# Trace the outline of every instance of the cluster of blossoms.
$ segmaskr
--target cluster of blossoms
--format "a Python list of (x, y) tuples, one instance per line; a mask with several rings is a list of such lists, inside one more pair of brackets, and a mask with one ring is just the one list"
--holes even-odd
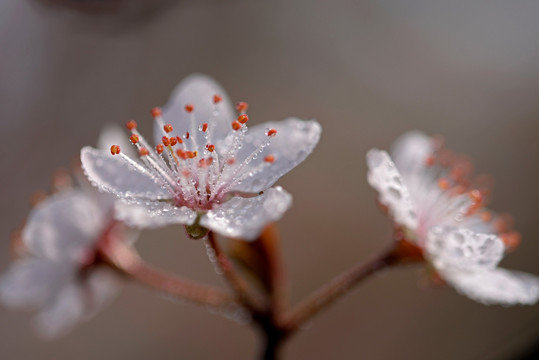
[[(21, 232), (14, 237), (14, 247), (17, 258), (8, 270), (0, 279), (0, 301), (11, 308), (34, 309), (39, 311), (34, 323), (36, 331), (41, 338), (49, 339), (64, 335), (77, 324), (91, 318), (118, 293), (123, 283), (121, 276), (105, 264), (100, 255), (100, 248), (106, 246), (112, 241), (121, 241), (131, 245), (136, 239), (138, 232), (126, 228), (124, 224), (114, 217), (114, 198), (107, 194), (100, 193), (87, 182), (79, 168), (72, 177), (67, 173), (55, 179), (55, 193), (41, 200), (31, 212)], [(100, 143), (105, 143), (117, 137), (117, 129), (110, 128), (101, 135)]]
[(507, 221), (484, 207), (489, 191), (480, 177), (471, 180), (471, 164), (466, 158), (456, 155), (444, 147), (440, 139), (432, 138), (418, 132), (411, 132), (404, 135), (395, 142), (390, 155), (384, 151), (373, 149), (367, 155), (369, 183), (378, 191), (380, 203), (386, 207), (396, 224), (398, 232), (404, 240), (416, 247), (433, 266), (440, 276), (464, 295), (486, 304), (534, 304), (539, 299), (539, 278), (528, 274), (496, 268), (505, 253), (518, 245), (519, 235), (510, 231)]
[[(184, 225), (188, 235), (194, 239), (204, 238), (212, 231), (225, 237), (251, 241), (256, 240), (267, 225), (281, 218), (291, 205), (291, 195), (280, 187), (272, 187), (279, 178), (303, 161), (313, 150), (320, 138), (321, 126), (314, 120), (306, 121), (294, 118), (254, 126), (248, 130), (248, 104), (241, 102), (233, 106), (222, 88), (212, 79), (202, 75), (192, 75), (179, 84), (165, 107), (153, 109), (154, 134), (153, 145), (142, 136), (135, 121), (126, 122), (130, 137), (119, 134), (117, 129), (107, 131), (101, 136), (99, 148), (86, 147), (81, 150), (82, 169), (97, 191), (83, 179), (77, 186), (67, 186), (40, 203), (30, 214), (20, 237), (22, 254), (0, 280), (0, 301), (11, 307), (36, 308), (40, 310), (36, 322), (38, 333), (49, 338), (64, 334), (77, 323), (91, 317), (116, 293), (121, 283), (116, 269), (102, 253), (112, 241), (132, 244), (138, 232), (127, 228), (145, 229), (174, 224)], [(441, 141), (413, 131), (396, 141), (390, 154), (373, 148), (367, 155), (369, 183), (379, 192), (379, 199), (394, 221), (399, 242), (411, 247), (421, 260), (426, 260), (439, 275), (460, 292), (475, 300), (488, 304), (533, 304), (539, 299), (539, 280), (535, 276), (496, 267), (504, 254), (518, 245), (519, 235), (510, 231), (507, 222), (484, 207), (489, 189), (480, 182), (470, 179), (471, 167), (469, 162), (444, 148)]]

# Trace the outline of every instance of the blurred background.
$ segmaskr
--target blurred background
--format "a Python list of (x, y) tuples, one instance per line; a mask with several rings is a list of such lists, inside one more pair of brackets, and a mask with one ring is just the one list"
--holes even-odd
[[(0, 271), (9, 266), (9, 234), (28, 214), (30, 196), (35, 190), (48, 188), (53, 169), (69, 166), (83, 145), (94, 144), (103, 125), (135, 118), (146, 134), (152, 130), (149, 108), (164, 104), (177, 82), (194, 71), (210, 74), (224, 85), (232, 99), (249, 101), (251, 123), (294, 116), (317, 119), (323, 126), (322, 140), (308, 160), (278, 182), (294, 195), (294, 205), (280, 224), (291, 298), (294, 303), (347, 267), (381, 250), (391, 239), (390, 223), (374, 204), (375, 195), (366, 182), (365, 152), (372, 147), (388, 148), (395, 137), (412, 128), (443, 135), (450, 147), (473, 156), (478, 171), (493, 174), (497, 180), (492, 208), (513, 214), (524, 239), (518, 250), (503, 259), (502, 266), (539, 274), (539, 101), (539, 1), (348, 1), (294, 0), (263, 2), (245, 1), (53, 0), (1, 0), (0, 5), (0, 190), (1, 198)], [(482, 306), (456, 294), (451, 288), (424, 287), (419, 267), (410, 266), (369, 280), (346, 298), (320, 315), (286, 347), (287, 359), (532, 359), (539, 337), (539, 306), (506, 308)], [(57, 342), (45, 343), (36, 339), (30, 328), (31, 314), (0, 309), (0, 345), (3, 359), (242, 359), (250, 359), (258, 350), (258, 339), (250, 328), (210, 314), (200, 308), (171, 302), (130, 283), (119, 298), (96, 317)], [(173, 272), (209, 283), (223, 284), (207, 261), (202, 243), (188, 240), (179, 226), (144, 233), (137, 246), (147, 260)]]

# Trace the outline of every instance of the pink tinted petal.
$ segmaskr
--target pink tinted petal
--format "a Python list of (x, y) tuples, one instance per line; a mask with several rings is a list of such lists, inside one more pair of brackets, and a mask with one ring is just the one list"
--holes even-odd
[(250, 198), (245, 198), (235, 197), (233, 198), (216, 209), (210, 211), (200, 219), (201, 225), (224, 236), (235, 238), (240, 238), (246, 240), (254, 240), (268, 223), (279, 220), (292, 204), (292, 196), (280, 187), (276, 187), (268, 190), (262, 195)]
[(473, 272), (455, 271), (450, 271), (443, 273), (444, 278), (460, 293), (474, 300), (487, 305), (494, 304), (509, 306), (518, 304), (527, 305), (533, 305), (539, 300), (539, 278), (527, 273), (496, 268), (490, 270)]
[(150, 173), (146, 169), (141, 166), (136, 167), (129, 164), (119, 155), (113, 156), (106, 152), (97, 150), (90, 147), (84, 147), (81, 151), (81, 156), (82, 166), (89, 180), (101, 190), (114, 194), (118, 197), (134, 201), (147, 199), (149, 200), (166, 199), (171, 196)]
[[(172, 124), (174, 131), (171, 133), (175, 136), (180, 136), (188, 132), (197, 137), (198, 144), (204, 146), (206, 143), (202, 132), (198, 131), (198, 126), (204, 123), (214, 123), (214, 127), (212, 130), (212, 135), (214, 139), (223, 137), (229, 132), (231, 123), (237, 116), (225, 91), (217, 82), (210, 77), (202, 74), (193, 74), (184, 79), (173, 91), (167, 103), (163, 109), (163, 118), (164, 124)], [(159, 144), (163, 135), (162, 130), (158, 126), (156, 121), (154, 131), (154, 141)], [(223, 99), (217, 104), (213, 103), (213, 95), (219, 95)], [(185, 111), (185, 105), (193, 105), (194, 111), (190, 114)], [(192, 130), (191, 121), (192, 114), (196, 119), (196, 127)], [(217, 110), (216, 114), (213, 110)]]
[(294, 118), (289, 118), (282, 121), (264, 123), (254, 126), (248, 130), (243, 147), (239, 152), (237, 156), (237, 166), (265, 141), (267, 141), (266, 129), (273, 129), (277, 130), (277, 134), (271, 138), (271, 144), (264, 149), (258, 156), (258, 157), (249, 164), (250, 168), (254, 169), (259, 165), (264, 162), (264, 158), (268, 155), (272, 155), (275, 160), (265, 167), (244, 180), (240, 184), (233, 187), (235, 191), (251, 192), (255, 193), (266, 189), (270, 187), (282, 176), (301, 163), (313, 150), (320, 138), (321, 132), (321, 127), (319, 123), (313, 120), (307, 121)]
[(93, 246), (104, 226), (106, 216), (105, 213), (110, 209), (102, 209), (98, 207), (91, 196), (81, 190), (70, 190), (53, 195), (33, 209), (23, 230), (22, 236), (25, 244), (33, 254), (55, 261), (77, 261), (87, 249)]
[(412, 202), (408, 188), (404, 184), (401, 175), (390, 158), (387, 152), (375, 149), (371, 149), (367, 154), (368, 174), (368, 181), (371, 186), (378, 191), (379, 201), (384, 205), (388, 207), (389, 212), (397, 223), (406, 227), (411, 230), (415, 230), (418, 225), (418, 218), (415, 207)]
[(156, 228), (168, 225), (175, 224), (192, 225), (196, 219), (196, 212), (186, 207), (177, 207), (164, 202), (155, 202), (138, 205), (133, 205), (118, 201), (115, 207), (115, 215), (117, 219), (124, 222), (129, 226), (142, 229), (147, 228)]

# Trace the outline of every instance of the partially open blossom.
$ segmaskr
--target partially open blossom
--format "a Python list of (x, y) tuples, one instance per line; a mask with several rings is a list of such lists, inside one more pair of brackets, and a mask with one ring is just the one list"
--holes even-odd
[(509, 231), (502, 217), (494, 214), (484, 207), (490, 189), (478, 179), (470, 178), (471, 164), (466, 158), (459, 156), (444, 148), (441, 141), (418, 132), (410, 132), (398, 139), (392, 147), (391, 157), (387, 152), (375, 149), (368, 151), (367, 158), (369, 170), (368, 181), (378, 191), (380, 203), (385, 206), (405, 239), (419, 248), (441, 276), (461, 293), (475, 300), (488, 304), (533, 304), (539, 299), (539, 279), (532, 275), (501, 269), (497, 267), (505, 252), (512, 249), (518, 243), (518, 234)]
[[(38, 311), (35, 321), (35, 329), (39, 336), (46, 339), (51, 339), (65, 334), (79, 323), (88, 319), (98, 312), (120, 289), (122, 282), (118, 274), (109, 267), (104, 265), (98, 249), (111, 241), (134, 241), (135, 232), (127, 230), (124, 225), (113, 217), (115, 198), (98, 192), (87, 183), (86, 179), (82, 178), (82, 183), (74, 186), (70, 181), (62, 181), (54, 186), (56, 193), (41, 200), (31, 212), (17, 240), (17, 257), (11, 266), (0, 278), (0, 302), (11, 308), (33, 309)], [(107, 139), (112, 135), (108, 133), (102, 136)]]
[(138, 139), (133, 145), (139, 149), (139, 159), (130, 158), (121, 152), (115, 155), (88, 147), (82, 148), (81, 157), (83, 167), (91, 182), (104, 191), (113, 193), (128, 203), (136, 203), (147, 209), (138, 213), (122, 211), (122, 205), (118, 206), (119, 217), (131, 225), (142, 227), (156, 227), (174, 223), (184, 224), (192, 237), (203, 236), (205, 229), (213, 230), (225, 236), (249, 240), (256, 238), (266, 223), (279, 219), (291, 204), (291, 196), (280, 187), (270, 188), (278, 179), (305, 159), (319, 140), (321, 129), (317, 121), (305, 121), (293, 118), (254, 126), (248, 130), (247, 125), (249, 118), (245, 113), (247, 105), (241, 107), (240, 113), (236, 113), (224, 90), (210, 78), (202, 75), (192, 75), (179, 84), (164, 109), (154, 109), (154, 147), (143, 137), (132, 122), (128, 128)]

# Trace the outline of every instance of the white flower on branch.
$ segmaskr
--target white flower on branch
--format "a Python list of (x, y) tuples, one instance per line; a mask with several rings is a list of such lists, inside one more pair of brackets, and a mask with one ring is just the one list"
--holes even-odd
[(119, 146), (113, 145), (109, 153), (88, 147), (82, 148), (81, 157), (83, 167), (90, 181), (101, 190), (115, 194), (129, 204), (137, 204), (146, 209), (138, 212), (123, 211), (124, 206), (118, 205), (119, 218), (131, 225), (143, 228), (159, 227), (169, 224), (183, 224), (193, 238), (203, 237), (208, 229), (226, 236), (250, 240), (256, 238), (267, 223), (278, 220), (291, 205), (291, 195), (279, 187), (270, 188), (279, 178), (303, 161), (311, 152), (319, 140), (321, 127), (315, 120), (307, 121), (291, 118), (278, 122), (270, 122), (254, 126), (247, 131), (247, 103), (237, 103), (235, 112), (224, 91), (214, 80), (202, 75), (192, 75), (178, 85), (162, 112), (158, 107), (152, 111), (155, 123), (154, 134), (155, 147), (151, 146), (138, 131), (135, 121), (128, 121), (127, 126), (131, 133), (130, 141), (138, 148), (139, 159), (134, 159), (124, 154)]
[[(38, 311), (34, 324), (37, 334), (44, 339), (52, 339), (64, 335), (80, 322), (88, 320), (115, 296), (123, 283), (120, 275), (104, 264), (99, 249), (111, 241), (125, 241), (132, 244), (139, 232), (126, 229), (124, 225), (113, 217), (115, 197), (97, 192), (83, 177), (79, 186), (72, 186), (69, 175), (65, 175), (64, 180), (55, 186), (60, 191), (41, 201), (30, 213), (17, 241), (18, 257), (0, 279), (0, 301), (9, 308), (32, 309)], [(102, 134), (102, 139), (114, 138), (114, 128)]]
[(539, 277), (496, 267), (505, 253), (518, 245), (519, 234), (509, 231), (507, 222), (483, 207), (490, 189), (476, 179), (470, 179), (471, 163), (465, 158), (454, 154), (443, 147), (441, 141), (427, 136), (419, 132), (410, 132), (398, 139), (392, 147), (391, 157), (387, 152), (375, 149), (369, 151), (367, 155), (368, 167), (368, 181), (378, 192), (380, 203), (385, 206), (398, 227), (402, 229), (405, 239), (419, 248), (445, 281), (452, 285), (461, 293), (477, 301), (487, 304), (534, 304), (539, 298)]

